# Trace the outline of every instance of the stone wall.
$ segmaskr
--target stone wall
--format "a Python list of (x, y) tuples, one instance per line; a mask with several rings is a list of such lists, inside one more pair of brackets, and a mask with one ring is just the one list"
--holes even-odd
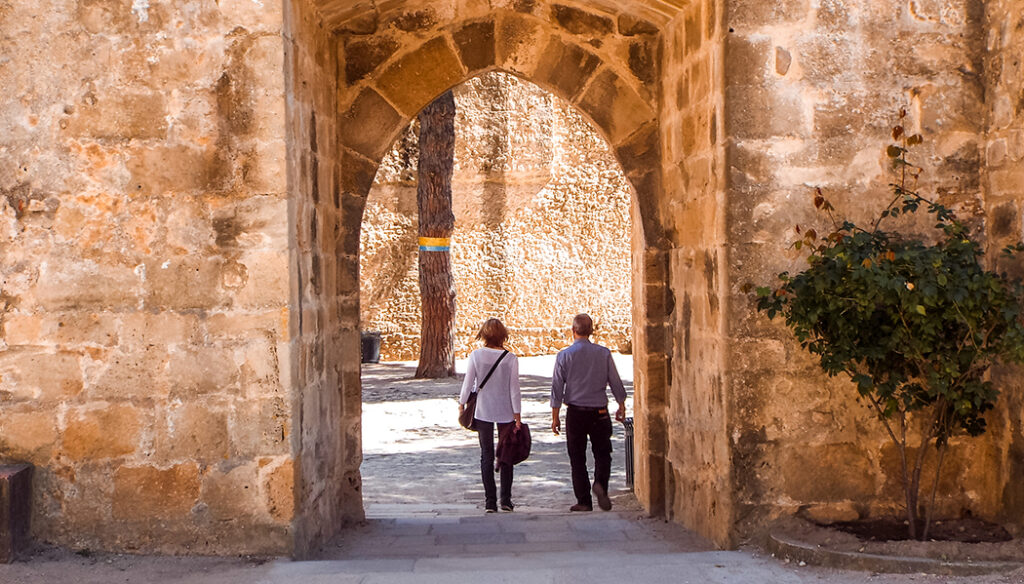
[(286, 390), (291, 367), (288, 345), (288, 207), (284, 174), (284, 92), (280, 3), (243, 0), (126, 2), (117, 0), (63, 0), (45, 5), (17, 0), (0, 5), (4, 53), (0, 66), (0, 250), (0, 457), (36, 464), (33, 530), (38, 539), (77, 548), (190, 553), (278, 553), (290, 550), (293, 508), (291, 435), (294, 421)]
[(731, 545), (733, 513), (731, 473), (726, 422), (725, 299), (724, 197), (722, 132), (723, 112), (721, 30), (722, 4), (713, 0), (690, 3), (667, 27), (664, 56), (662, 127), (666, 188), (675, 195), (663, 198), (660, 213), (665, 219), (672, 249), (655, 263), (651, 275), (669, 282), (669, 295), (663, 299), (664, 291), (649, 285), (644, 292), (667, 309), (667, 319), (651, 326), (650, 341), (643, 351), (652, 360), (663, 351), (666, 355), (664, 379), (650, 380), (653, 395), (656, 388), (665, 388), (647, 404), (647, 415), (639, 425), (651, 447), (640, 464), (651, 467), (650, 507), (662, 508), (666, 516), (688, 525), (723, 546)]
[[(741, 286), (799, 266), (787, 245), (794, 224), (814, 224), (810, 188), (821, 185), (837, 207), (860, 219), (874, 214), (888, 193), (884, 149), (897, 108), (907, 107), (912, 130), (926, 137), (916, 155), (926, 168), (923, 190), (955, 208), (996, 248), (1021, 235), (1021, 1), (753, 0), (547, 2), (523, 0), (370, 3), (335, 0), (290, 0), (283, 5), (245, 0), (60, 0), (45, 7), (19, 0), (0, 4), (6, 52), (0, 66), (0, 298), (0, 457), (36, 464), (35, 536), (74, 548), (203, 553), (307, 553), (343, 524), (363, 518), (360, 494), (360, 226), (377, 167), (420, 109), (444, 91), (488, 71), (502, 70), (537, 84), (577, 110), (606, 140), (632, 190), (632, 313), (636, 387), (637, 495), (647, 508), (691, 526), (721, 545), (733, 545), (776, 515), (804, 511), (823, 517), (865, 516), (891, 511), (901, 503), (895, 453), (870, 415), (855, 403), (848, 382), (825, 378), (785, 329), (757, 313)], [(941, 487), (941, 509), (1020, 522), (1023, 439), (1019, 373), (1005, 368), (993, 374), (1008, 396), (984, 439), (955, 442)]]
[[(568, 328), (574, 314), (585, 310), (595, 318), (599, 340), (614, 349), (631, 350), (630, 264), (630, 193), (628, 184), (605, 142), (571, 106), (551, 94), (508, 74), (492, 72), (473, 79), (455, 88), (457, 110), (453, 210), (456, 217), (452, 256), (457, 298), (455, 337), (457, 358), (463, 358), (478, 345), (474, 337), (484, 319), (497, 315), (511, 331), (510, 348), (522, 355), (553, 353), (569, 344)], [(416, 129), (411, 127), (385, 157), (368, 198), (361, 234), (361, 312), (364, 330), (383, 331), (382, 356), (383, 360), (417, 360), (421, 319), (418, 280), (416, 198)]]
[[(990, 261), (998, 268), (1019, 277), (1024, 276), (1020, 260), (1008, 261), (999, 254), (1003, 247), (1024, 238), (1021, 215), (1024, 204), (1024, 94), (1024, 3), (1019, 0), (986, 3), (987, 51), (984, 70), (985, 76), (987, 135), (985, 158), (985, 205)], [(1020, 368), (1002, 367), (993, 372), (992, 379), (1002, 392), (1002, 401), (991, 424), (993, 434), (1008, 446), (1000, 453), (1003, 457), (1001, 502), (1003, 515), (1019, 528), (1024, 527), (1024, 495), (1019, 487), (1024, 470), (1024, 384)]]
[[(855, 391), (846, 380), (826, 378), (785, 328), (756, 313), (752, 300), (741, 292), (744, 282), (770, 283), (778, 271), (800, 269), (799, 256), (787, 248), (795, 225), (821, 225), (811, 203), (813, 187), (820, 186), (840, 211), (858, 221), (878, 214), (890, 195), (887, 184), (892, 179), (884, 151), (899, 108), (907, 108), (911, 130), (926, 140), (911, 156), (925, 167), (921, 190), (950, 206), (978, 230), (984, 226), (981, 169), (985, 145), (982, 73), (985, 37), (982, 3), (975, 0), (900, 3), (883, 0), (772, 3), (740, 0), (727, 2), (724, 25), (728, 202), (730, 352), (727, 408), (738, 533), (745, 533), (774, 515), (804, 510), (824, 518), (852, 518), (894, 511), (902, 504), (897, 452), (872, 414), (854, 400)], [(959, 514), (963, 508), (990, 518), (999, 512), (1001, 448), (996, 433), (980, 439), (954, 441), (940, 490), (940, 513)], [(901, 230), (926, 231), (926, 223), (896, 225)]]
[(302, 557), (344, 525), (363, 519), (359, 476), (361, 399), (348, 399), (338, 388), (359, 378), (358, 316), (344, 311), (358, 308), (357, 270), (358, 239), (346, 236), (340, 227), (351, 213), (361, 211), (361, 198), (350, 196), (344, 189), (341, 170), (351, 157), (339, 149), (337, 137), (337, 82), (338, 66), (335, 36), (323, 28), (319, 15), (303, 2), (286, 3), (285, 22), (285, 52), (289, 106), (287, 114), (289, 207), (288, 212), (292, 238), (290, 249), (290, 312), (291, 404), (296, 420), (290, 443), (295, 454), (294, 489), (297, 512), (295, 520), (295, 555)]

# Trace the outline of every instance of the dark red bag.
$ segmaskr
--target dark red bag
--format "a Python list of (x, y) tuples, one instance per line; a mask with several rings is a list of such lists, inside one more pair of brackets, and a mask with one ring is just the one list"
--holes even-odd
[(515, 465), (526, 460), (531, 452), (532, 441), (530, 432), (527, 424), (523, 423), (520, 429), (516, 430), (515, 423), (509, 423), (499, 434), (499, 438), (496, 450), (496, 459), (499, 464)]

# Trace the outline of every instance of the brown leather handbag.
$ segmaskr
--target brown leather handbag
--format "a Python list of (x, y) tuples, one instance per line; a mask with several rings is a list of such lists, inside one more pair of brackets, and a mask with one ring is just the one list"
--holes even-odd
[(498, 358), (476, 390), (468, 398), (463, 410), (459, 415), (459, 422), (463, 427), (472, 431), (477, 431), (475, 424), (475, 412), (477, 400), (477, 395), (490, 378), (501, 361), (510, 351), (505, 350)]

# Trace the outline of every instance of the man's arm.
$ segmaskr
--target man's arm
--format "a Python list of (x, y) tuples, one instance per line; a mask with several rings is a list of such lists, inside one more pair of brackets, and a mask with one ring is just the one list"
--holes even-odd
[(563, 354), (559, 353), (556, 357), (556, 361), (553, 374), (550, 403), (552, 410), (552, 416), (551, 429), (557, 436), (560, 432), (560, 408), (564, 399), (565, 383), (564, 360)]
[(618, 404), (618, 409), (615, 415), (616, 421), (624, 422), (626, 415), (625, 407), (626, 391), (619, 375), (610, 351), (607, 358), (608, 360), (608, 383), (615, 399)]

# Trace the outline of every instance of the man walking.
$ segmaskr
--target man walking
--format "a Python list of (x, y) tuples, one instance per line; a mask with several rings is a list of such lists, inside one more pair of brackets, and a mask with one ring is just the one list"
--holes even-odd
[[(572, 484), (577, 502), (569, 511), (593, 511), (592, 492), (602, 510), (610, 510), (612, 505), (607, 493), (611, 468), (611, 446), (612, 426), (605, 387), (609, 386), (619, 406), (614, 418), (621, 422), (625, 420), (625, 389), (618, 374), (609, 349), (591, 342), (589, 337), (593, 332), (593, 321), (588, 314), (577, 314), (572, 325), (574, 344), (558, 353), (555, 364), (551, 394), (552, 420), (551, 427), (556, 436), (560, 431), (560, 410), (562, 403), (566, 404), (566, 430), (567, 448), (571, 466)], [(591, 486), (586, 458), (586, 446), (589, 438), (595, 461), (594, 481)]]

